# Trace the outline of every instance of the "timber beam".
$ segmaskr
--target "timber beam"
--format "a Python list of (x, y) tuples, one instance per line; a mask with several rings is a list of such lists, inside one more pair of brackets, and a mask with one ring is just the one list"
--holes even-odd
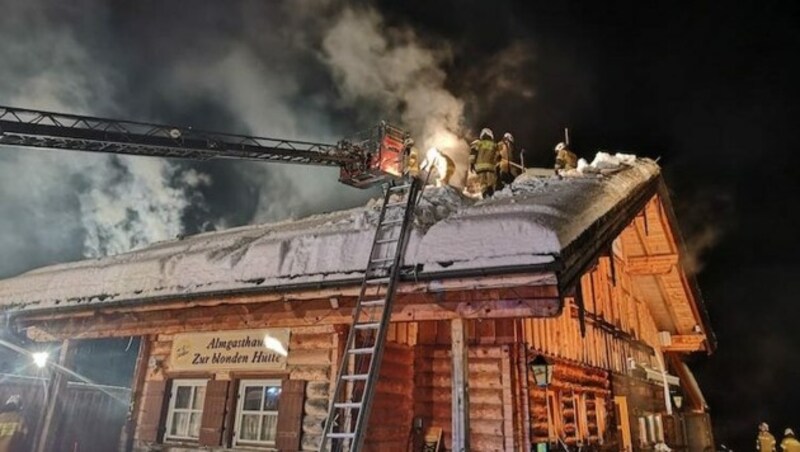
[(705, 342), (707, 337), (703, 334), (686, 334), (682, 335), (671, 335), (671, 344), (661, 348), (665, 352), (678, 352), (685, 353), (702, 351), (706, 350)]
[(657, 275), (668, 274), (678, 265), (679, 257), (677, 254), (663, 254), (660, 255), (629, 257), (626, 264), (626, 270), (631, 276), (642, 275)]
[[(338, 299), (338, 308), (333, 308), (329, 299), (287, 303), (277, 302), (241, 305), (200, 306), (169, 310), (130, 312), (97, 312), (89, 316), (62, 318), (48, 320), (40, 319), (27, 325), (28, 337), (38, 341), (50, 341), (61, 338), (84, 339), (110, 337), (138, 336), (149, 334), (169, 334), (194, 331), (208, 331), (272, 327), (301, 327), (313, 325), (351, 324), (356, 298)], [(493, 293), (485, 298), (476, 296), (460, 299), (453, 294), (448, 297), (443, 296), (441, 301), (417, 294), (412, 296), (397, 296), (391, 317), (391, 322), (408, 322), (450, 320), (458, 318), (469, 319), (490, 319), (532, 317), (554, 317), (561, 312), (560, 298), (516, 298), (513, 293)]]

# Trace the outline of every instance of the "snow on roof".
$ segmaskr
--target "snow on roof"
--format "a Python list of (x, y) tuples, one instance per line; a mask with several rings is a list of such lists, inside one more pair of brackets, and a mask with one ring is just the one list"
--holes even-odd
[[(211, 232), (156, 244), (145, 249), (114, 256), (44, 267), (0, 282), (0, 307), (15, 311), (32, 311), (125, 301), (132, 302), (227, 292), (352, 281), (361, 277), (371, 246), (381, 201), (372, 200), (364, 207), (308, 217), (304, 219), (236, 228), (219, 232)], [(441, 278), (458, 271), (553, 263), (565, 247), (618, 203), (659, 175), (660, 169), (653, 160), (599, 153), (594, 162), (568, 174), (562, 179), (531, 171), (522, 175), (512, 184), (488, 199), (475, 201), (450, 188), (426, 188), (418, 207), (405, 258), (406, 265), (418, 265), (422, 275), (435, 273)]]

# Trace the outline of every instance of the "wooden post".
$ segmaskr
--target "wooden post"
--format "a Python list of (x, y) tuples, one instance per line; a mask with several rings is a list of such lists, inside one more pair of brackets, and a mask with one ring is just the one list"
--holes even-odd
[(469, 442), (469, 412), (468, 389), (468, 361), (464, 321), (459, 318), (451, 320), (452, 384), (452, 452), (466, 452), (470, 451)]
[[(46, 402), (36, 441), (36, 452), (47, 452), (53, 449), (55, 441), (53, 436), (56, 432), (56, 428), (58, 420), (61, 415), (61, 398), (66, 388), (68, 381), (68, 376), (54, 364), (50, 364), (50, 381), (47, 390), (46, 397)], [(72, 354), (71, 345), (69, 340), (64, 340), (61, 345), (59, 356), (57, 364), (67, 368), (70, 364)]]

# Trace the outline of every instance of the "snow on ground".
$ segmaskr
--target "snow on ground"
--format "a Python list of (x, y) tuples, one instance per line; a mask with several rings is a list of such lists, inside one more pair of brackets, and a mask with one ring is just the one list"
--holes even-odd
[[(352, 280), (360, 277), (367, 261), (382, 200), (373, 200), (363, 207), (284, 222), (243, 227), (160, 243), (145, 249), (116, 256), (44, 267), (0, 282), (0, 306), (17, 311), (71, 306), (89, 303), (115, 302), (325, 282)], [(406, 265), (421, 265), (422, 274), (548, 263), (553, 261), (566, 246), (616, 204), (660, 173), (654, 161), (627, 155), (598, 153), (591, 165), (583, 163), (581, 171), (573, 170), (561, 178), (537, 176), (532, 172), (523, 174), (512, 184), (488, 199), (477, 201), (466, 197), (452, 187), (426, 188), (418, 206), (405, 260)]]

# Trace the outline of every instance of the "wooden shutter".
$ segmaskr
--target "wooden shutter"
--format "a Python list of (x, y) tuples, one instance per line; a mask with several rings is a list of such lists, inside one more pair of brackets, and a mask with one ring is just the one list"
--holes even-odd
[(205, 446), (217, 446), (221, 445), (222, 439), (223, 426), (225, 418), (229, 386), (231, 382), (228, 380), (211, 380), (207, 382), (199, 439), (199, 444)]
[(302, 421), (306, 382), (302, 380), (283, 380), (278, 410), (279, 410), (277, 424), (276, 447), (282, 452), (298, 451), (300, 448), (300, 444), (302, 428)]
[(141, 397), (141, 408), (140, 412), (136, 438), (140, 441), (154, 443), (160, 440), (162, 428), (161, 424), (163, 417), (165, 405), (165, 394), (169, 386), (167, 381), (152, 381), (145, 381)]

